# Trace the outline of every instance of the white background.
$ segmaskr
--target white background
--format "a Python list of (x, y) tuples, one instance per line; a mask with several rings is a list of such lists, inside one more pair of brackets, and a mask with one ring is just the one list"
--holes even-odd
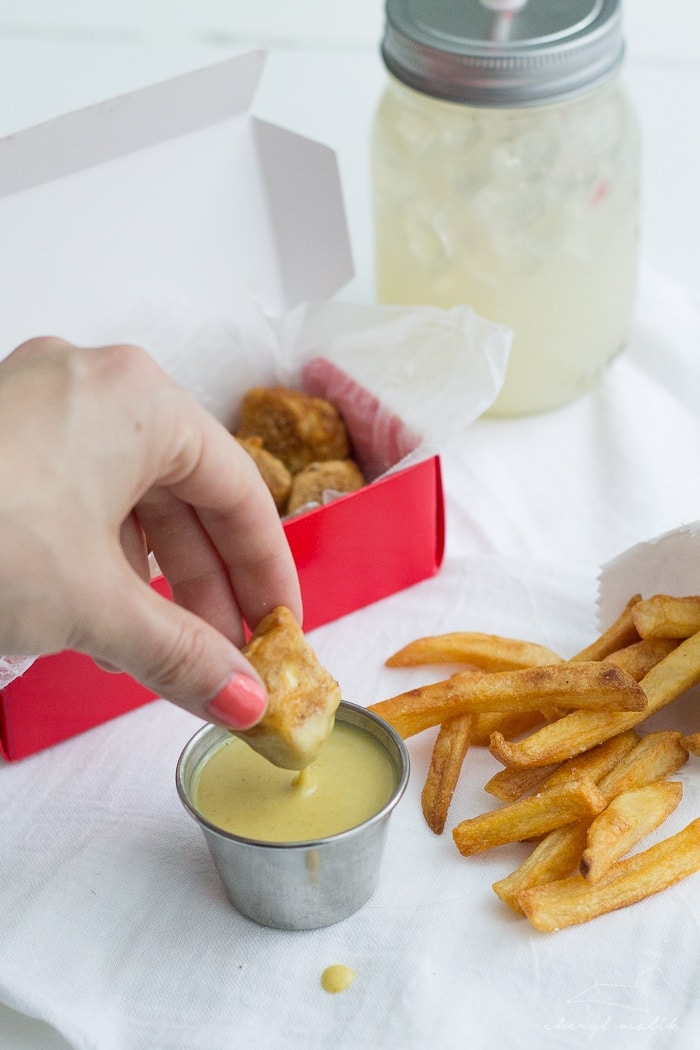
[[(643, 138), (642, 258), (648, 297), (639, 301), (635, 337), (628, 357), (616, 363), (599, 391), (561, 412), (519, 421), (479, 421), (462, 448), (448, 450), (444, 461), (448, 508), (448, 557), (436, 591), (423, 590), (426, 610), (443, 607), (443, 630), (452, 625), (443, 603), (463, 601), (459, 558), (467, 558), (480, 588), (472, 602), (485, 618), (472, 626), (505, 633), (528, 625), (538, 641), (574, 645), (591, 622), (596, 568), (629, 545), (700, 516), (698, 468), (700, 410), (696, 308), (700, 305), (700, 136), (700, 7), (692, 0), (628, 0), (625, 11), (628, 48), (626, 80), (638, 110)], [(381, 0), (105, 0), (0, 0), (0, 135), (252, 48), (268, 47), (270, 60), (253, 108), (257, 114), (326, 143), (337, 150), (357, 273), (341, 295), (359, 303), (373, 300), (368, 144), (371, 117), (384, 80), (378, 49), (383, 21)], [(378, 661), (419, 627), (402, 595), (382, 609), (375, 608), (317, 632), (320, 653), (353, 689), (368, 687), (347, 645), (361, 641), (365, 661)], [(501, 1024), (469, 994), (453, 970), (431, 989), (437, 1003), (446, 988), (455, 1007), (464, 999), (470, 1022), (444, 1046), (470, 1045), (470, 1031), (480, 1030), (483, 1045), (508, 1045), (508, 1009)], [(535, 1028), (512, 1021), (510, 1045), (596, 1046), (592, 1032), (556, 1029), (563, 1011), (576, 1023), (576, 1008), (555, 1006), (537, 1015)], [(0, 1050), (65, 1050), (70, 1044), (56, 1031), (0, 1004)], [(16, 785), (50, 779), (86, 746), (81, 740), (22, 769), (0, 768), (5, 805), (16, 802)], [(671, 1017), (662, 1033), (627, 1031), (624, 1046), (694, 1046), (698, 1032)], [(654, 928), (670, 930), (660, 964), (664, 981), (679, 967), (682, 981), (689, 978), (675, 947), (678, 922), (671, 900)], [(605, 928), (584, 941), (571, 937), (571, 964), (611, 952)], [(697, 959), (697, 883), (686, 894), (688, 963)], [(192, 728), (179, 713), (165, 712), (158, 732), (170, 732), (173, 753)], [(614, 928), (627, 953), (635, 953), (636, 918)], [(503, 958), (507, 958), (510, 929), (493, 914), (489, 917)], [(157, 704), (123, 721), (146, 736)], [(411, 1013), (411, 993), (397, 994), (397, 1033)], [(557, 623), (558, 598), (573, 595), (572, 623)], [(99, 740), (114, 748), (132, 730), (107, 727)], [(567, 1003), (592, 982), (583, 977), (559, 997)], [(585, 1018), (603, 1027), (608, 1011), (601, 1001)], [(519, 584), (523, 607), (512, 604), (506, 578)], [(346, 1021), (337, 1029), (337, 1046), (352, 1047)], [(426, 971), (415, 993), (418, 999), (435, 975)], [(597, 1045), (616, 1046), (609, 1031), (600, 1031)], [(667, 995), (659, 1012), (675, 1014), (676, 1003)], [(261, 1000), (261, 1034), (272, 1023)], [(89, 773), (83, 770), (80, 790), (89, 791)], [(659, 915), (650, 904), (639, 922)], [(316, 1046), (312, 1032), (296, 1045)], [(268, 971), (257, 948), (261, 981)], [(418, 780), (425, 752), (415, 754)], [(416, 814), (406, 808), (405, 833)], [(419, 784), (404, 805), (415, 805)], [(284, 1045), (261, 1037), (258, 1046)], [(646, 1022), (653, 1023), (654, 995)], [(645, 969), (639, 961), (630, 980)], [(532, 966), (541, 964), (533, 947)]]

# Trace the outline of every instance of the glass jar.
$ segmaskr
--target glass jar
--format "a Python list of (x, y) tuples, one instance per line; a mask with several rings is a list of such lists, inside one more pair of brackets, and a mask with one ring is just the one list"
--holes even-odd
[(390, 77), (375, 119), (372, 149), (375, 216), (377, 295), (382, 302), (470, 306), (483, 316), (506, 324), (514, 333), (505, 383), (491, 414), (512, 415), (541, 411), (570, 401), (593, 387), (607, 363), (624, 347), (631, 321), (636, 286), (639, 208), (639, 138), (635, 116), (618, 78), (624, 53), (618, 0), (412, 0), (387, 0), (383, 55)]

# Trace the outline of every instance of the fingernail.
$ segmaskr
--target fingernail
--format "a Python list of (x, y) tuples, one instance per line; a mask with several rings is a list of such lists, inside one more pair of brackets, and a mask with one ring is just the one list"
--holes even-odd
[(265, 710), (267, 703), (267, 697), (264, 690), (255, 680), (241, 673), (234, 673), (221, 690), (207, 705), (207, 711), (215, 720), (234, 730), (243, 730), (249, 728), (259, 721)]

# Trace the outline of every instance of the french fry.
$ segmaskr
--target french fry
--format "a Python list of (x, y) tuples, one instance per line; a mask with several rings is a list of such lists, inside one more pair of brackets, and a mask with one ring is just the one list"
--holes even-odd
[(587, 841), (587, 833), (590, 819), (584, 819), (553, 830), (546, 835), (518, 867), (510, 874), (494, 883), (492, 887), (499, 898), (518, 914), (524, 914), (520, 901), (520, 895), (527, 889), (559, 880), (571, 875), (578, 866)]
[(682, 736), (682, 742), (689, 752), (690, 752), (697, 756), (700, 756), (700, 732)]
[(561, 656), (544, 646), (534, 643), (476, 632), (452, 632), (445, 634), (420, 638), (408, 644), (386, 660), (386, 667), (399, 667), (446, 663), (466, 663), (490, 672), (519, 669), (534, 666), (555, 664), (564, 660)]
[(597, 883), (613, 864), (629, 853), (632, 848), (665, 820), (681, 801), (683, 790), (682, 783), (675, 781), (657, 781), (642, 787), (623, 792), (615, 797), (603, 811), (593, 819), (588, 829), (586, 848), (583, 852), (580, 864), (581, 873), (589, 883)]
[(700, 630), (700, 596), (676, 597), (659, 594), (639, 602), (634, 608), (632, 613), (635, 626), (641, 638), (671, 638), (680, 639), (689, 637)]
[(648, 704), (644, 712), (610, 712), (575, 710), (517, 742), (508, 742), (499, 731), (493, 733), (489, 749), (504, 765), (519, 767), (537, 765), (547, 765), (564, 760), (593, 747), (614, 735), (634, 727), (695, 685), (700, 681), (700, 631), (683, 642), (650, 670), (639, 684), (647, 696)]
[[(448, 710), (444, 705), (442, 709), (437, 707), (436, 700), (441, 697), (446, 700), (456, 692), (457, 686), (451, 687), (454, 679), (465, 680), (468, 676), (483, 677), (484, 672), (477, 670), (467, 670), (458, 673), (433, 685), (416, 687), (389, 699), (370, 705), (369, 709), (391, 724), (398, 734), (405, 739), (424, 731), (465, 712)], [(523, 713), (514, 712), (512, 717), (517, 717)], [(510, 734), (506, 726), (506, 734)]]
[(638, 682), (658, 663), (679, 645), (679, 639), (661, 638), (648, 638), (632, 644), (622, 649), (615, 651), (604, 658), (603, 662), (612, 663), (628, 673)]
[(500, 800), (508, 803), (513, 802), (530, 793), (540, 786), (559, 767), (558, 763), (552, 765), (540, 767), (516, 768), (505, 767), (492, 776), (486, 784), (484, 790)]
[(566, 783), (560, 787), (525, 798), (511, 804), (463, 821), (454, 828), (452, 834), (459, 852), (466, 856), (512, 842), (539, 836), (585, 816), (593, 816), (604, 808), (605, 800), (595, 784), (589, 780)]
[(442, 834), (454, 792), (469, 745), (475, 715), (464, 715), (456, 718), (442, 724), (433, 747), (429, 769), (421, 797), (422, 810), (427, 824), (435, 834)]
[(684, 743), (682, 735), (676, 730), (664, 730), (650, 733), (640, 739), (637, 745), (620, 759), (612, 769), (598, 780), (598, 786), (608, 802), (621, 793), (639, 788), (676, 773), (688, 760), (688, 751)]
[[(637, 789), (674, 773), (687, 761), (688, 755), (680, 733), (671, 731), (652, 733), (641, 739), (632, 730), (571, 761), (583, 763), (582, 772), (594, 779), (607, 805), (619, 792)], [(496, 894), (517, 913), (523, 914), (518, 898), (521, 892), (532, 887), (564, 878), (572, 873), (579, 864), (587, 842), (587, 834), (591, 819), (583, 818), (577, 822), (557, 829), (546, 835), (519, 867), (508, 876), (492, 885)], [(599, 765), (598, 778), (595, 771), (602, 755), (610, 759), (618, 748), (620, 752), (614, 764), (606, 770), (603, 764)], [(573, 769), (577, 767), (566, 762), (549, 780), (550, 784), (562, 775), (559, 770)]]
[(609, 739), (586, 752), (575, 756), (559, 764), (546, 779), (543, 785), (543, 790), (547, 790), (573, 780), (586, 778), (600, 784), (606, 776), (616, 769), (625, 758), (636, 749), (640, 741), (639, 735), (633, 730), (628, 730)]
[(588, 921), (596, 917), (627, 906), (661, 891), (700, 870), (700, 818), (693, 821), (676, 834), (650, 847), (645, 851), (618, 862), (593, 886), (581, 875), (530, 888), (521, 892), (519, 902), (524, 913), (536, 929), (550, 932)]
[(582, 650), (571, 659), (576, 662), (594, 660), (601, 660), (612, 653), (639, 641), (640, 637), (636, 629), (632, 616), (633, 607), (641, 600), (641, 595), (635, 595), (629, 601), (619, 616), (593, 643)]
[(471, 746), (488, 747), (492, 733), (499, 730), (505, 738), (510, 739), (532, 730), (541, 726), (545, 719), (540, 711), (526, 711), (524, 712), (492, 712), (481, 714), (476, 716), (471, 742)]
[(596, 782), (613, 768), (620, 759), (635, 747), (639, 740), (638, 736), (632, 729), (627, 732), (612, 738), (590, 751), (561, 763), (543, 767), (517, 768), (506, 767), (494, 774), (485, 786), (485, 790), (504, 801), (511, 802), (540, 786), (547, 789), (572, 780), (587, 778)]
[(642, 712), (646, 706), (646, 695), (633, 678), (617, 667), (596, 662), (573, 664), (566, 663), (487, 674), (458, 673), (443, 681), (417, 688), (371, 706), (370, 710), (388, 721), (403, 737), (418, 730), (411, 727), (418, 723), (424, 728), (439, 724), (458, 715), (470, 713), (540, 710), (543, 705), (563, 706), (567, 708)]

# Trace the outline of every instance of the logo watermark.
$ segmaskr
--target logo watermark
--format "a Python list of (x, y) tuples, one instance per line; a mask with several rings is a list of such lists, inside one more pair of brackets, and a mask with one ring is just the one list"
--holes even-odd
[[(656, 971), (654, 967), (640, 972), (633, 982), (596, 982), (566, 1000), (567, 1007), (572, 1006), (575, 1010), (569, 1010), (542, 1026), (545, 1032), (577, 1033), (586, 1035), (592, 1040), (606, 1033), (611, 1034), (627, 1032), (638, 1033), (667, 1033), (680, 1031), (681, 1024), (677, 1016), (663, 1015), (653, 1010), (650, 1004), (650, 991), (648, 985), (648, 975)], [(576, 1008), (585, 1007), (588, 1015), (592, 1006), (602, 1007), (599, 1019), (573, 1019), (581, 1012)]]

